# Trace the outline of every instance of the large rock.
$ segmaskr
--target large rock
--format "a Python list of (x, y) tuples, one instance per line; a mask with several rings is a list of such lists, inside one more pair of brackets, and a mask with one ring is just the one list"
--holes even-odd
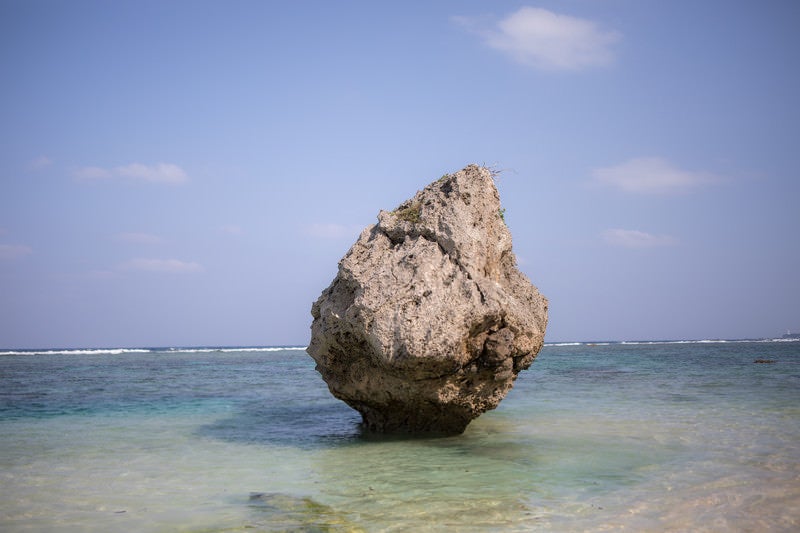
[(338, 275), (312, 306), (312, 337), (308, 350), (332, 394), (361, 413), (365, 427), (372, 431), (453, 434), (461, 433), (472, 419), (497, 406), (512, 386), (517, 374), (530, 366), (542, 345), (547, 319), (547, 301), (516, 267), (510, 233), (505, 222), (491, 171), (473, 164), (456, 173), (442, 177), (391, 212), (380, 211), (377, 224), (367, 227), (339, 264)]

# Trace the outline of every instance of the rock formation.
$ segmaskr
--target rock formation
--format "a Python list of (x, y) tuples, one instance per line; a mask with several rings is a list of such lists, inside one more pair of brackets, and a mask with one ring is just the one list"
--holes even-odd
[(547, 319), (547, 301), (516, 267), (512, 243), (491, 171), (472, 164), (457, 173), (443, 176), (392, 211), (380, 211), (377, 224), (367, 227), (339, 264), (338, 275), (312, 306), (312, 336), (308, 351), (333, 395), (360, 412), (366, 429), (379, 432), (458, 434), (478, 415), (497, 406), (512, 386), (517, 374), (530, 366), (542, 345)]

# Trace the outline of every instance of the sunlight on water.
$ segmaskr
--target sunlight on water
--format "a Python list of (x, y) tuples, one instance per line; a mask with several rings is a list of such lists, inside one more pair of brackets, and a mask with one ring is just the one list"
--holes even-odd
[[(364, 438), (358, 427), (358, 415), (331, 397), (303, 352), (137, 354), (4, 357), (0, 401), (0, 460), (3, 497), (0, 507), (0, 528), (4, 531), (240, 531), (439, 531), (446, 528), (460, 531), (689, 530), (794, 530), (800, 518), (800, 409), (800, 345), (771, 347), (744, 345), (733, 348), (670, 346), (547, 347), (499, 408), (473, 422), (463, 436), (434, 439)], [(780, 363), (754, 366), (753, 358), (766, 351)]]

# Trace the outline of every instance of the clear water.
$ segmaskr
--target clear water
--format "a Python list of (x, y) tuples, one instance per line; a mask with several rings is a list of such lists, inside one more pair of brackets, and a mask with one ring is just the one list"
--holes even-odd
[[(192, 531), (610, 531), (797, 531), (800, 527), (800, 342), (735, 342), (546, 346), (500, 407), (474, 421), (462, 436), (436, 439), (387, 439), (361, 435), (358, 415), (332, 397), (303, 350), (211, 350), (81, 351), (31, 354), (0, 351), (0, 531)], [(756, 359), (775, 360), (769, 364), (755, 364)]]

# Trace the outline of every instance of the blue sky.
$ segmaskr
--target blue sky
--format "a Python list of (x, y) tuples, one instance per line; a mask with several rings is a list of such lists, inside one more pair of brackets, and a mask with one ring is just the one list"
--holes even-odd
[(437, 177), (476, 161), (502, 170), (498, 182), (520, 267), (552, 302), (547, 341), (770, 337), (800, 326), (800, 2), (606, 0), (385, 2), (1, 1), (0, 19), (0, 348), (129, 346), (304, 344), (309, 340), (310, 306), (335, 275), (337, 262), (380, 209), (391, 209)]

